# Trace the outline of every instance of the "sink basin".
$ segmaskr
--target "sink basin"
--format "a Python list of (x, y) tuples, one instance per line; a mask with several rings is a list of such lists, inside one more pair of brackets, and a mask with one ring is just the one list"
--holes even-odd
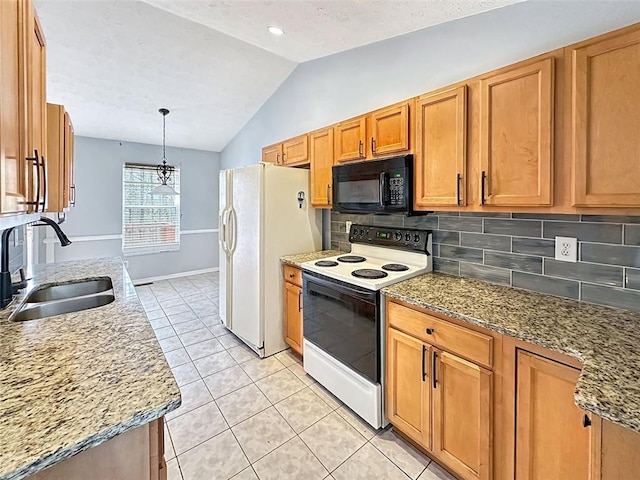
[(96, 279), (84, 280), (61, 284), (56, 284), (35, 289), (25, 299), (24, 303), (40, 303), (73, 298), (96, 294), (110, 290), (114, 287), (109, 277), (101, 277)]
[(116, 299), (113, 294), (103, 294), (97, 295), (75, 298), (47, 303), (41, 303), (34, 306), (25, 305), (12, 316), (12, 321), (24, 321), (49, 317), (57, 315), (81, 311), (103, 306), (112, 302)]

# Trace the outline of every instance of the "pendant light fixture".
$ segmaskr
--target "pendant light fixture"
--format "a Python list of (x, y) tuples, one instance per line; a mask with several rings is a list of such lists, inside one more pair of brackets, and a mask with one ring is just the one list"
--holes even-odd
[(157, 174), (161, 184), (152, 190), (150, 194), (157, 195), (177, 195), (177, 193), (168, 183), (174, 170), (174, 166), (167, 165), (166, 156), (166, 117), (169, 113), (169, 109), (162, 108), (158, 110), (163, 116), (163, 145), (162, 164), (157, 165)]

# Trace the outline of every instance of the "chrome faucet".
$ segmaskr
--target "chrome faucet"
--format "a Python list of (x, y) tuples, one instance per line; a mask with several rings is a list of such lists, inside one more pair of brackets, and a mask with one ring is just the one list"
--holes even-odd
[[(3, 230), (1, 240), (0, 273), (0, 308), (6, 307), (12, 300), (15, 293), (26, 285), (22, 271), (21, 276), (22, 278), (20, 282), (12, 283), (11, 276), (9, 269), (9, 237), (16, 227), (13, 227)], [(52, 227), (57, 235), (62, 246), (65, 247), (72, 243), (61, 229), (59, 225), (54, 221), (46, 217), (41, 217), (38, 221), (30, 224), (36, 226), (44, 226), (48, 225)]]

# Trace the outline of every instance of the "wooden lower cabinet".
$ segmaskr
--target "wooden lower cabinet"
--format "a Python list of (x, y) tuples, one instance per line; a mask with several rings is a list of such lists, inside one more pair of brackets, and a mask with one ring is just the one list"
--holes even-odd
[(635, 480), (640, 478), (640, 434), (628, 429), (605, 420), (593, 423), (596, 428), (600, 422), (600, 429), (595, 429), (596, 443), (594, 450), (596, 455), (595, 464), (600, 468), (594, 473), (593, 480)]
[(293, 351), (299, 355), (303, 355), (303, 323), (302, 300), (302, 293), (301, 274), (300, 269), (287, 266), (285, 267), (284, 296), (284, 306), (283, 310), (284, 318), (284, 338), (286, 343), (290, 346)]

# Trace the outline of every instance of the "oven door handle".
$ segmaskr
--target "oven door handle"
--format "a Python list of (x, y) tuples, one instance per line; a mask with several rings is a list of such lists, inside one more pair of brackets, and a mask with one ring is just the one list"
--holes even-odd
[(321, 279), (303, 272), (303, 279), (309, 281), (309, 282), (318, 284), (318, 285), (330, 288), (340, 293), (347, 293), (351, 296), (364, 300), (366, 300), (372, 303), (375, 302), (376, 296), (376, 291), (366, 292), (362, 292), (341, 284), (336, 283), (328, 280)]

